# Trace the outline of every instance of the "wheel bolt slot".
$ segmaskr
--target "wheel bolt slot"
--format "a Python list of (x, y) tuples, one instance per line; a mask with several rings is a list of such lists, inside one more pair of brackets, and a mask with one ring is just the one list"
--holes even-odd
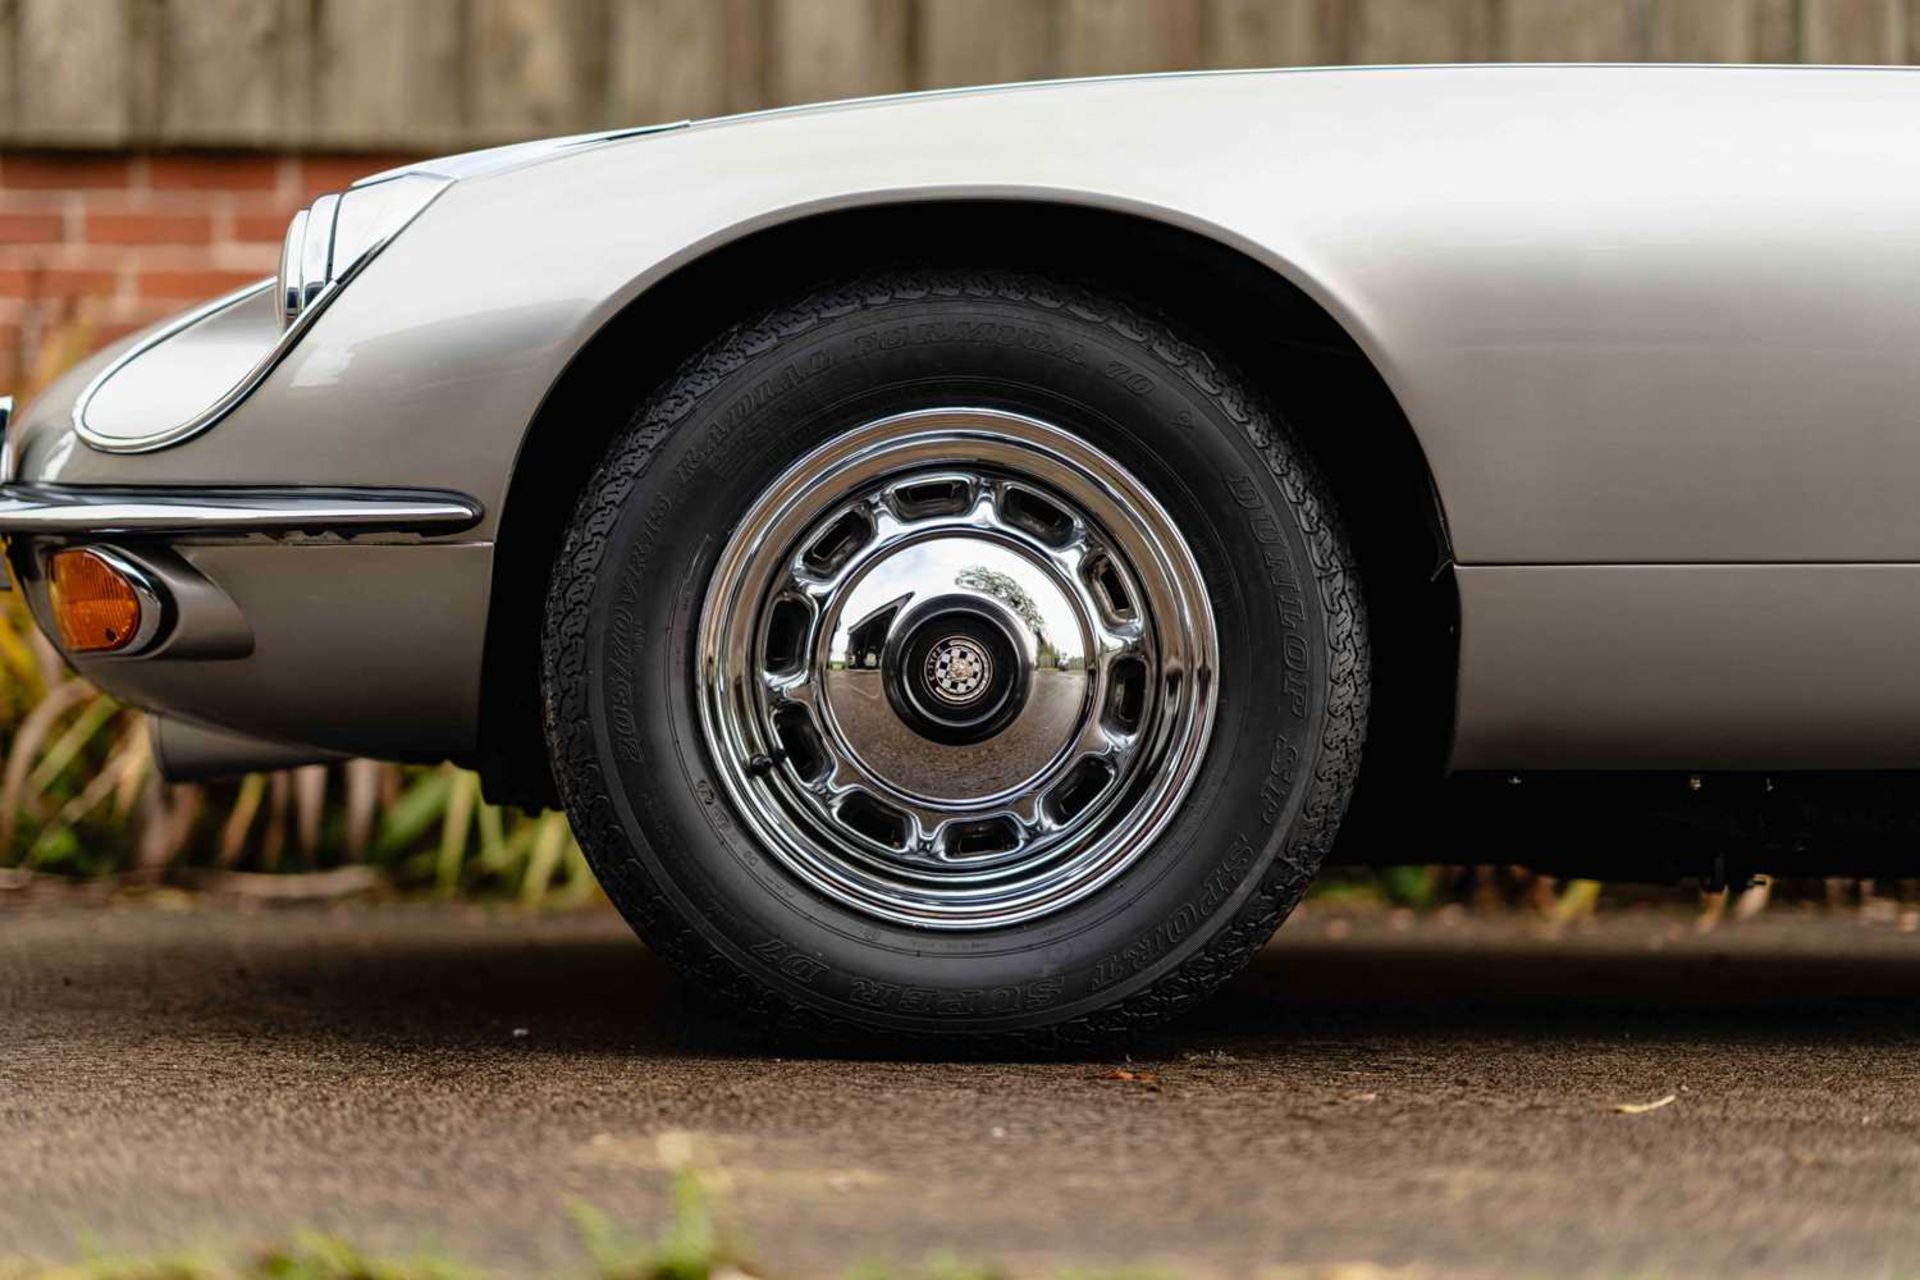
[(826, 755), (810, 716), (804, 708), (789, 705), (780, 709), (773, 717), (775, 731), (781, 742), (782, 750), (773, 754), (768, 770), (782, 758), (789, 760), (801, 778), (810, 781), (820, 778), (826, 773)]
[(839, 810), (840, 818), (851, 828), (888, 847), (898, 849), (906, 847), (909, 825), (904, 814), (864, 792), (856, 792), (842, 801)]
[(1104, 759), (1088, 758), (1079, 762), (1047, 797), (1046, 805), (1050, 816), (1057, 822), (1067, 822), (1086, 810), (1104, 792), (1114, 777), (1112, 767)]
[(874, 535), (874, 527), (867, 514), (859, 510), (848, 510), (827, 527), (807, 548), (802, 559), (807, 569), (818, 576), (830, 575), (848, 561)]
[(1008, 485), (1003, 493), (1000, 504), (1002, 517), (1010, 524), (1026, 531), (1050, 545), (1062, 546), (1071, 540), (1075, 528), (1072, 516), (1038, 493), (1018, 485)]
[(1108, 697), (1105, 720), (1110, 726), (1130, 733), (1138, 729), (1141, 723), (1145, 707), (1147, 688), (1147, 673), (1145, 663), (1136, 657), (1123, 657), (1114, 661), (1110, 668)]
[(809, 622), (808, 607), (798, 600), (783, 598), (776, 601), (769, 612), (766, 643), (767, 670), (776, 674), (790, 674), (800, 671), (805, 663), (805, 649)]

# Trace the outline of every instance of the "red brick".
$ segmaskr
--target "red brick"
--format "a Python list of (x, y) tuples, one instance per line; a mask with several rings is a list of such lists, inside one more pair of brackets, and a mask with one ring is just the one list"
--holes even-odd
[(208, 214), (151, 212), (99, 213), (88, 211), (84, 220), (84, 239), (92, 243), (135, 244), (206, 244), (212, 240), (212, 217)]
[(7, 294), (32, 300), (65, 299), (86, 296), (102, 296), (113, 293), (117, 280), (116, 273), (110, 270), (64, 267), (26, 267), (0, 272), (0, 277), (13, 277), (18, 283), (18, 290), (6, 289)]
[(271, 213), (236, 213), (233, 219), (231, 236), (234, 241), (277, 244), (283, 241), (292, 217), (292, 211), (276, 211)]
[(123, 246), (111, 245), (88, 245), (80, 243), (65, 243), (54, 245), (0, 245), (0, 267), (36, 270), (52, 267), (114, 270), (127, 260), (130, 250)]
[(160, 270), (142, 271), (138, 278), (138, 294), (144, 298), (158, 298), (188, 301), (208, 299), (230, 292), (260, 279), (262, 273), (246, 271), (202, 270)]
[(131, 177), (130, 160), (125, 154), (9, 151), (0, 155), (0, 187), (20, 189), (94, 189), (127, 187)]
[(44, 244), (61, 242), (64, 234), (64, 218), (56, 213), (0, 213), (0, 244)]
[(280, 250), (278, 244), (229, 242), (215, 246), (208, 265), (224, 271), (235, 271), (248, 273), (257, 278), (277, 272), (280, 260)]
[(273, 155), (234, 155), (195, 153), (166, 153), (148, 156), (148, 182), (154, 190), (249, 191), (272, 191), (278, 187), (281, 168), (280, 158)]

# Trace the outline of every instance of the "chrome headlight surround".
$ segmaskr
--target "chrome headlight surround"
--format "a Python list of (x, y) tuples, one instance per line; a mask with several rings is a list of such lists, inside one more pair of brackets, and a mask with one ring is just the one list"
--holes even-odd
[(0, 395), (0, 486), (13, 481), (15, 466), (12, 443), (8, 431), (14, 411), (14, 398), (8, 395)]
[(451, 179), (424, 172), (408, 172), (354, 186), (342, 194), (328, 193), (294, 216), (284, 241), (278, 283), (278, 297), (283, 327), (291, 331), (302, 317), (318, 310), (319, 301), (347, 282), (451, 183)]

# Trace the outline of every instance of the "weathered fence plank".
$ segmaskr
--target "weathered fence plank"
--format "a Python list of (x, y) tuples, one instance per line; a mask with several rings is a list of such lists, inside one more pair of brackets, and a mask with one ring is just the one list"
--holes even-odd
[(1201, 65), (1201, 7), (1197, 0), (1065, 0), (1060, 20), (1060, 74), (1069, 76), (1115, 74), (1190, 68)]
[(1501, 10), (1500, 57), (1515, 61), (1619, 62), (1641, 60), (1647, 55), (1642, 0), (1505, 0)]
[(411, 0), (397, 5), (391, 0), (318, 0), (313, 38), (315, 87), (309, 136), (316, 144), (346, 148), (386, 148), (441, 149), (462, 144), (468, 137), (465, 82), (467, 33), (465, 0)]
[(801, 103), (900, 91), (910, 87), (909, 58), (910, 11), (901, 0), (769, 0), (765, 46), (769, 97), (775, 104)]
[(1356, 12), (1351, 60), (1363, 64), (1473, 62), (1495, 58), (1495, 8), (1493, 0), (1352, 0)]
[(915, 81), (919, 87), (932, 88), (1041, 79), (1057, 73), (1058, 7), (1038, 0), (918, 0)]
[(1698, 62), (1791, 62), (1797, 58), (1798, 35), (1795, 25), (1795, 0), (1652, 0), (1650, 11), (1649, 58), (1661, 61)]
[(737, 44), (735, 24), (757, 20), (757, 10), (710, 0), (626, 0), (613, 9), (608, 42), (611, 56), (609, 117), (613, 123), (643, 123), (718, 115), (756, 104), (736, 92), (735, 76), (757, 81), (757, 67), (735, 68), (733, 59)]
[(1204, 11), (1204, 62), (1210, 67), (1247, 67), (1332, 65), (1347, 61), (1349, 6), (1336, 0), (1209, 0)]
[(11, 136), (16, 129), (16, 106), (20, 76), (16, 58), (17, 0), (0, 0), (0, 138)]
[(308, 8), (297, 0), (195, 0), (164, 5), (155, 11), (158, 66), (157, 107), (151, 133), (156, 142), (262, 146), (306, 137), (312, 100), (310, 28), (305, 20)]
[(1903, 61), (1907, 55), (1907, 6), (1903, 0), (1802, 0), (1800, 11), (1800, 57), (1806, 62), (1833, 64), (1880, 64)]
[(471, 132), (486, 137), (534, 136), (576, 131), (605, 117), (608, 81), (607, 6), (595, 0), (556, 4), (549, 0), (470, 0), (467, 116)]
[(119, 144), (133, 133), (128, 90), (134, 62), (133, 13), (126, 5), (105, 3), (75, 3), (71, 0), (19, 0), (14, 12), (17, 79), (14, 89), (15, 126), (19, 133), (38, 142), (58, 145)]

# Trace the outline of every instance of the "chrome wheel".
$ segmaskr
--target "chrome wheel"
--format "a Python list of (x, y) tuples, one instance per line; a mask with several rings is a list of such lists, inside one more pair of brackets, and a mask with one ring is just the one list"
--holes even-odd
[(1145, 852), (1186, 797), (1203, 760), (1215, 706), (1216, 636), (1195, 560), (1171, 519), (1141, 483), (1109, 457), (1056, 427), (1015, 413), (955, 408), (910, 413), (866, 424), (809, 453), (772, 484), (744, 515), (715, 566), (701, 618), (697, 654), (701, 727), (714, 767), (742, 816), (770, 855), (818, 891), (881, 920), (931, 929), (1008, 926), (1068, 906), (1112, 880)]

